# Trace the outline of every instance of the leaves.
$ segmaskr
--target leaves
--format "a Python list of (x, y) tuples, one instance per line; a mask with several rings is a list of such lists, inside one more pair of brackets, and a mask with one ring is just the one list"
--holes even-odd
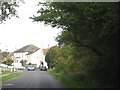
[[(116, 3), (69, 3), (71, 2), (67, 3), (61, 2), (62, 3), (55, 2), (51, 2), (53, 3), (46, 3), (45, 5), (45, 9), (43, 6), (40, 11), (39, 9), (40, 16), (34, 16), (32, 19), (35, 21), (44, 21), (45, 24), (50, 25), (53, 27), (63, 28), (64, 31), (57, 37), (58, 41), (60, 41), (61, 43), (62, 39), (64, 44), (66, 41), (74, 44), (79, 47), (85, 47), (90, 49), (98, 55), (105, 55), (105, 53), (101, 51), (105, 49), (100, 50), (101, 46), (104, 46), (100, 43), (103, 43), (108, 42), (106, 41), (103, 42), (103, 39), (111, 34), (112, 34), (112, 31), (117, 31), (117, 29), (114, 24), (114, 27), (112, 23), (116, 21), (118, 16), (117, 14), (118, 8)], [(63, 41), (63, 37), (65, 38)], [(114, 29), (115, 27), (116, 29), (116, 30)], [(66, 32), (66, 36), (65, 34)], [(60, 39), (61, 37), (61, 41)], [(112, 28), (109, 28), (110, 27)], [(70, 38), (72, 39), (69, 39)]]
[[(39, 16), (35, 16), (31, 19), (35, 20), (33, 21), (42, 22), (42, 20), (45, 24), (50, 25), (54, 27), (62, 28), (64, 30), (58, 36), (55, 40), (59, 42), (59, 46), (53, 47), (50, 50), (47, 56), (46, 55), (46, 60), (52, 61), (52, 63), (56, 64), (56, 70), (63, 72), (72, 78), (76, 80), (76, 79), (80, 81), (79, 83), (84, 87), (118, 87), (117, 81), (118, 75), (117, 76), (118, 70), (118, 41), (119, 43), (118, 36), (118, 31), (120, 27), (119, 24), (119, 3), (105, 3), (107, 2), (101, 3), (94, 2), (86, 3), (80, 3), (76, 2), (72, 3), (68, 2), (69, 3), (61, 2), (52, 2), (50, 3), (46, 3), (44, 8), (43, 6), (41, 10), (39, 10), (40, 15)], [(84, 79), (81, 78), (84, 77)]]
[(8, 19), (9, 19), (14, 16), (18, 18), (18, 16), (17, 12), (16, 7), (19, 7), (19, 2), (25, 3), (24, 2), (23, 0), (13, 0), (8, 2), (6, 1), (0, 1), (0, 22), (2, 23)]

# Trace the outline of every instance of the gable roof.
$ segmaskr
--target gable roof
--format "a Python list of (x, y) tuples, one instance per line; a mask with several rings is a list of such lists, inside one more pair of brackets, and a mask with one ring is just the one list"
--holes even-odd
[(36, 47), (38, 46), (31, 45), (27, 45), (23, 47), (18, 50), (14, 51), (14, 53), (18, 53), (27, 52), (29, 53), (27, 55), (31, 54), (35, 52), (41, 48)]
[(49, 49), (47, 47), (46, 49), (42, 49), (44, 55), (46, 55)]

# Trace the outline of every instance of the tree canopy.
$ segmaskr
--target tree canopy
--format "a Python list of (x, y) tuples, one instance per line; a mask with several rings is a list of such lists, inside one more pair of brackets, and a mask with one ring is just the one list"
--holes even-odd
[(53, 27), (62, 28), (63, 30), (59, 36), (55, 39), (59, 42), (59, 46), (53, 47), (51, 48), (46, 56), (46, 60), (48, 61), (48, 64), (51, 60), (55, 65), (56, 71), (59, 71), (64, 73), (76, 80), (82, 81), (80, 82), (88, 85), (83, 85), (84, 88), (85, 86), (92, 87), (118, 87), (118, 81), (117, 83), (118, 75), (118, 41), (119, 43), (118, 36), (118, 31), (120, 27), (119, 24), (119, 12), (118, 12), (120, 7), (119, 3), (115, 3), (111, 2), (112, 3), (103, 2), (105, 3), (91, 2), (86, 3), (70, 2), (48, 2), (46, 3), (39, 3), (43, 5), (41, 9), (37, 11), (39, 15), (31, 17), (34, 21), (40, 22), (44, 22), (44, 24), (49, 25)]
[[(118, 24), (118, 12), (119, 6), (118, 8), (118, 3), (72, 3), (74, 2), (66, 3), (63, 2), (59, 3), (54, 2), (50, 3), (44, 3), (43, 6), (45, 6), (38, 11), (38, 14), (39, 12), (40, 16), (34, 16), (32, 19), (35, 21), (44, 21), (45, 24), (50, 25), (53, 27), (63, 28), (63, 32), (60, 34), (62, 35), (57, 38), (60, 44), (63, 40), (63, 36), (64, 37), (66, 41), (74, 44), (79, 47), (84, 47), (88, 48), (92, 50), (98, 55), (104, 55), (109, 51), (103, 52), (104, 51), (107, 45), (107, 47), (114, 42), (117, 42), (117, 40), (112, 40), (114, 41), (110, 43), (109, 41), (113, 35), (117, 36), (118, 32), (118, 27), (114, 27), (116, 26), (120, 26)], [(68, 37), (72, 39), (67, 39)]]

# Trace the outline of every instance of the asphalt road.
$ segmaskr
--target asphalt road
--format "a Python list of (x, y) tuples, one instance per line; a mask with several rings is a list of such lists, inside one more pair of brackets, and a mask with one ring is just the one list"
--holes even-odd
[(45, 71), (25, 71), (23, 72), (22, 73), (22, 74), (16, 78), (6, 81), (2, 82), (2, 86), (3, 90), (5, 88), (65, 88), (64, 85), (63, 85), (54, 77), (47, 72)]

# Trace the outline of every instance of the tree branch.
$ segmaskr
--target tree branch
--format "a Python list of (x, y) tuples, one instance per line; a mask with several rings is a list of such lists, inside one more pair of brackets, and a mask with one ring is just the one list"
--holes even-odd
[(73, 40), (75, 41), (77, 47), (85, 47), (90, 49), (94, 52), (99, 56), (104, 56), (104, 54), (96, 49), (90, 46), (86, 45), (82, 43), (77, 39)]

